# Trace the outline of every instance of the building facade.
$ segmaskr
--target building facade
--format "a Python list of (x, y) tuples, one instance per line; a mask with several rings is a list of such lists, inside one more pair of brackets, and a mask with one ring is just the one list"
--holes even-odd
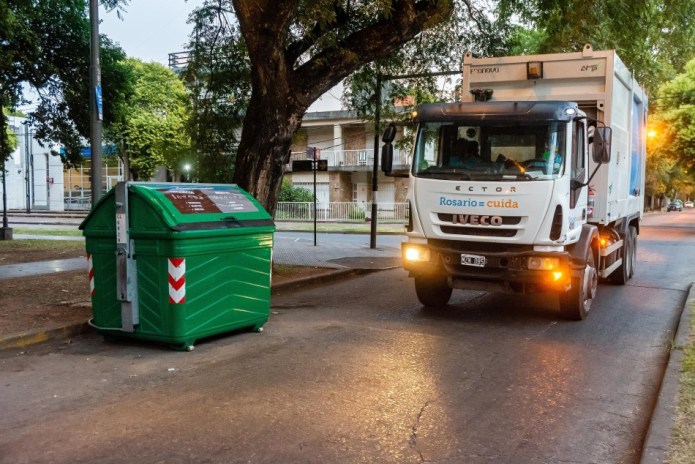
[[(293, 145), (290, 160), (286, 167), (285, 177), (289, 179), (295, 187), (303, 187), (313, 192), (314, 172), (293, 172), (292, 161), (311, 159), (312, 156), (327, 162), (328, 171), (316, 173), (316, 184), (317, 200), (320, 208), (331, 202), (352, 202), (360, 204), (366, 204), (372, 201), (372, 181), (374, 169), (374, 125), (356, 117), (352, 111), (341, 111), (308, 112), (304, 117), (300, 131)], [(387, 177), (378, 169), (377, 176), (377, 203), (384, 205), (404, 202), (407, 191), (407, 179)], [(409, 165), (408, 155), (404, 151), (394, 150), (394, 166), (404, 166)], [(307, 148), (315, 148), (319, 150), (312, 154)], [(380, 135), (378, 138), (379, 150), (382, 143)]]
[(7, 210), (24, 210), (28, 211), (37, 210), (64, 211), (64, 187), (63, 164), (60, 157), (51, 153), (51, 147), (42, 147), (34, 137), (34, 131), (26, 122), (26, 118), (8, 116), (9, 129), (15, 134), (18, 143), (15, 149), (5, 163), (5, 193), (7, 197)]

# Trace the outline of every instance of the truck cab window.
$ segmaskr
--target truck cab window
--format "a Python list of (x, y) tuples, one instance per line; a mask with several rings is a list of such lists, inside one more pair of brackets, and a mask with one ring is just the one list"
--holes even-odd
[(566, 123), (543, 121), (536, 124), (527, 124), (522, 121), (516, 122), (502, 121), (481, 125), (478, 119), (478, 125), (467, 124), (463, 122), (423, 122), (420, 126), (414, 154), (413, 171), (414, 176), (456, 180), (464, 178), (468, 180), (505, 181), (516, 180), (535, 180), (544, 181), (558, 179), (564, 172)]
[(584, 128), (585, 124), (585, 120), (579, 120), (574, 122), (572, 126), (573, 136), (571, 168), (571, 178), (581, 181), (585, 181), (586, 173), (586, 158), (585, 141), (584, 136), (585, 132)]

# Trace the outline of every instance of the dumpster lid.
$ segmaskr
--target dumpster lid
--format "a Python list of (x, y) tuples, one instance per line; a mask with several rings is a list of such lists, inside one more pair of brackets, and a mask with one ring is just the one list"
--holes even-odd
[(154, 205), (158, 206), (163, 219), (171, 229), (178, 231), (229, 228), (274, 226), (272, 218), (255, 198), (235, 184), (205, 184), (183, 183), (179, 184), (147, 182), (128, 182), (129, 192), (138, 194)]

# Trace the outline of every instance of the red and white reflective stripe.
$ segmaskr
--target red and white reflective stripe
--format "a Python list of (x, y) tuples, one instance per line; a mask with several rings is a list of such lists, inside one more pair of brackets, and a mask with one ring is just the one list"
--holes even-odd
[(169, 303), (176, 304), (180, 304), (185, 303), (185, 258), (168, 258), (168, 276), (169, 298)]
[(95, 295), (94, 274), (93, 265), (92, 255), (87, 253), (88, 269), (89, 281), (90, 291), (90, 295), (93, 296)]

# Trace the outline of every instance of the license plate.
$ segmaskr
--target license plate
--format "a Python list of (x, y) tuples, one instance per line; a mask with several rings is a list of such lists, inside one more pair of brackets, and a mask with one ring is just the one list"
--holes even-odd
[(461, 265), (467, 266), (482, 267), (486, 266), (487, 260), (485, 256), (466, 254), (461, 254)]

